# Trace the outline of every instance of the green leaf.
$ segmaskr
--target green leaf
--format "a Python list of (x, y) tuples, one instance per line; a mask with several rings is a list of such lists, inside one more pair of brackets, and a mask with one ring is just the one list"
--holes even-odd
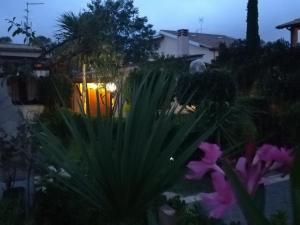
[(17, 28), (12, 34), (13, 37), (21, 33), (23, 31), (19, 28)]
[(10, 32), (11, 28), (12, 30), (13, 25), (11, 25), (9, 26), (7, 31)]
[[(156, 199), (176, 182), (186, 162), (196, 149), (196, 145), (210, 136), (217, 126), (205, 127), (207, 119), (206, 110), (199, 114), (188, 115), (185, 121), (179, 124), (174, 111), (170, 109), (176, 81), (174, 77), (169, 74), (159, 73), (154, 74), (150, 71), (142, 82), (134, 91), (131, 108), (126, 118), (122, 118), (122, 115), (115, 117), (104, 117), (99, 114), (95, 118), (84, 114), (80, 118), (80, 123), (69, 113), (62, 111), (61, 116), (71, 136), (72, 145), (65, 146), (61, 137), (55, 135), (44, 126), (38, 136), (41, 143), (43, 152), (50, 164), (63, 169), (72, 176), (68, 179), (57, 177), (63, 185), (69, 188), (101, 211), (104, 221), (111, 222), (132, 224), (142, 218), (146, 218), (147, 211), (152, 208)], [(203, 127), (203, 132), (190, 136), (196, 124)], [(77, 153), (78, 157), (76, 161), (69, 157), (70, 153)], [(170, 162), (172, 156), (176, 159)]]
[(267, 218), (264, 215), (256, 206), (255, 202), (254, 201), (240, 181), (236, 174), (232, 168), (226, 160), (222, 160), (223, 166), (223, 168), (233, 188), (240, 207), (246, 219), (249, 224), (262, 225), (271, 225)]

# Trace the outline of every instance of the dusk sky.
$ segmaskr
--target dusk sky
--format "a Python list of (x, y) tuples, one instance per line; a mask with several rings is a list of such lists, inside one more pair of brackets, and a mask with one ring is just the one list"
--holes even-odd
[[(200, 31), (201, 25), (198, 19), (203, 18), (203, 26), (202, 31), (206, 33), (223, 34), (237, 38), (244, 38), (246, 26), (246, 10), (247, 0), (135, 0), (135, 6), (139, 8), (141, 16), (148, 16), (149, 23), (153, 24), (156, 30), (163, 29), (171, 29), (176, 30), (182, 28), (187, 28), (191, 31)], [(0, 13), (0, 36), (5, 36), (10, 35), (7, 33), (8, 23), (4, 20), (16, 16), (18, 21), (22, 20), (25, 13), (26, 2), (41, 2), (46, 3), (43, 5), (31, 6), (30, 11), (30, 19), (37, 34), (52, 37), (57, 29), (56, 24), (57, 17), (67, 11), (78, 12), (84, 8), (89, 0), (1, 0)], [(289, 39), (289, 32), (285, 30), (276, 30), (274, 26), (300, 17), (300, 0), (260, 0), (259, 8), (260, 16), (260, 33), (263, 40), (270, 41), (282, 38)], [(16, 41), (20, 41), (19, 37)]]

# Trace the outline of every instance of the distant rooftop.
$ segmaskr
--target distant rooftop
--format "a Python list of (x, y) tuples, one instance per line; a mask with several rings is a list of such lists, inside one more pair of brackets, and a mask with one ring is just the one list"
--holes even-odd
[(32, 58), (36, 58), (40, 56), (42, 52), (41, 48), (33, 46), (30, 46), (22, 44), (0, 44), (0, 57), (21, 57)]
[[(236, 39), (225, 35), (214, 34), (198, 33), (193, 32), (189, 32), (189, 40), (191, 41), (199, 44), (199, 46), (210, 48), (218, 48), (221, 43), (228, 45), (232, 44)], [(166, 33), (170, 34), (173, 36), (177, 36), (177, 31), (169, 30), (161, 30), (161, 34)]]
[(298, 27), (300, 28), (300, 18), (296, 19), (291, 21), (277, 26), (276, 28), (279, 29), (287, 28)]

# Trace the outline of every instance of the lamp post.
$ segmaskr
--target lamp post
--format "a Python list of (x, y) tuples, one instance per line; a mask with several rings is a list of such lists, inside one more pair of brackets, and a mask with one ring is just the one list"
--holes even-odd
[(113, 94), (117, 89), (117, 87), (115, 83), (111, 82), (110, 82), (106, 84), (106, 89), (109, 93), (109, 104), (110, 112), (110, 116), (113, 116), (113, 104), (112, 100), (113, 98)]

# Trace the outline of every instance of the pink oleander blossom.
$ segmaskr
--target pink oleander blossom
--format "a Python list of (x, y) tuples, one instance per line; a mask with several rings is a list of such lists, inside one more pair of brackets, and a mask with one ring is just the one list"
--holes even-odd
[[(279, 148), (276, 146), (268, 144), (262, 145), (255, 153), (255, 147), (253, 143), (248, 144), (246, 147), (245, 157), (240, 157), (237, 161), (235, 168), (235, 170), (240, 180), (244, 185), (250, 195), (254, 196), (259, 186), (265, 184), (267, 175), (275, 170), (286, 174), (292, 166), (294, 158), (292, 149), (283, 148)], [(189, 172), (186, 176), (187, 179), (201, 179), (205, 173), (211, 172), (211, 178), (215, 192), (203, 194), (203, 202), (210, 210), (210, 217), (217, 218), (221, 218), (229, 207), (231, 207), (236, 201), (233, 190), (230, 185), (226, 180), (224, 172), (216, 163), (221, 155), (220, 147), (218, 145), (209, 143), (203, 143), (199, 145), (200, 150), (204, 152), (204, 157), (199, 161), (192, 161), (188, 163)]]
[(199, 145), (199, 149), (204, 152), (204, 156), (201, 160), (197, 161), (192, 161), (187, 164), (187, 168), (190, 170), (186, 176), (187, 179), (196, 180), (198, 180), (202, 178), (207, 172), (214, 171), (218, 171), (222, 173), (223, 173), (222, 169), (217, 165), (217, 161), (221, 155), (222, 153), (218, 145), (205, 142), (204, 142)]
[(245, 186), (249, 194), (254, 194), (259, 186), (259, 185), (263, 183), (262, 176), (263, 178), (263, 173), (264, 171), (261, 162), (254, 164), (252, 162), (248, 162), (247, 158), (241, 156), (237, 162), (235, 169), (241, 181)]
[(236, 201), (233, 190), (232, 189), (230, 185), (226, 180), (224, 174), (223, 174), (219, 172), (212, 172), (211, 176), (212, 180), (213, 186), (216, 192), (212, 193), (207, 193), (203, 194), (203, 201), (206, 206), (210, 209), (210, 217), (217, 219), (219, 219), (223, 217), (225, 213)]
[(284, 170), (284, 168), (291, 168), (293, 160), (292, 151), (284, 148), (279, 148), (273, 145), (265, 144), (258, 149), (253, 159), (244, 157), (240, 157), (237, 162), (236, 166), (236, 170), (241, 180), (245, 185), (249, 194), (254, 195), (259, 185), (264, 184), (265, 178), (267, 174), (275, 170)]
[(257, 152), (254, 160), (257, 161), (263, 161), (269, 169), (275, 170), (276, 169), (290, 169), (293, 163), (293, 150), (291, 149), (283, 148), (279, 148), (276, 146), (265, 144), (259, 148)]

